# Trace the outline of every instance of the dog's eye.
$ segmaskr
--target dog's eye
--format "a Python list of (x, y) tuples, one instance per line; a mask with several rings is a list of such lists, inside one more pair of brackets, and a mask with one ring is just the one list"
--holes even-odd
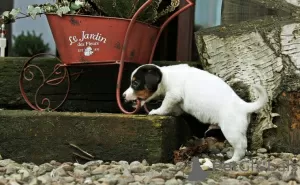
[(140, 81), (136, 80), (132, 81), (132, 84), (131, 85), (133, 89), (137, 89), (140, 84)]

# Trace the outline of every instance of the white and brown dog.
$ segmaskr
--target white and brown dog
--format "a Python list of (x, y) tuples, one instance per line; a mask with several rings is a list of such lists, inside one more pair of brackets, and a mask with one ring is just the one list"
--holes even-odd
[(250, 121), (250, 114), (262, 108), (268, 101), (268, 96), (266, 91), (261, 85), (253, 85), (259, 96), (255, 102), (246, 102), (239, 97), (228, 84), (218, 77), (208, 72), (183, 64), (161, 67), (151, 64), (148, 64), (140, 66), (134, 70), (131, 76), (131, 86), (123, 93), (123, 97), (128, 101), (140, 99), (143, 104), (159, 97), (164, 97), (162, 104), (159, 108), (150, 111), (148, 115), (179, 115), (185, 112), (193, 116), (203, 123), (216, 124), (220, 127), (227, 141), (233, 146), (234, 150), (233, 157), (225, 162), (227, 163), (241, 160), (245, 155), (247, 144), (246, 132)]

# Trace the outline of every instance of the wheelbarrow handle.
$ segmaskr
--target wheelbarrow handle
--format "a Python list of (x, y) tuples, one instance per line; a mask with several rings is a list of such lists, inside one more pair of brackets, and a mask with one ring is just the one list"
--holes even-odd
[(191, 0), (185, 0), (187, 4), (186, 5), (179, 9), (173, 14), (162, 24), (160, 28), (157, 36), (153, 46), (152, 52), (149, 59), (149, 63), (152, 63), (153, 58), (155, 50), (157, 44), (159, 39), (162, 32), (170, 21), (172, 20), (177, 16), (186, 10), (194, 5), (194, 2)]

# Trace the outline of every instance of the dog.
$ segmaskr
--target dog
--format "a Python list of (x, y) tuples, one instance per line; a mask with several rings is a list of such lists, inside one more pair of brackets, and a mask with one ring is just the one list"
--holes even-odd
[(149, 112), (149, 115), (173, 115), (178, 116), (185, 112), (193, 116), (201, 122), (205, 124), (214, 124), (219, 126), (226, 139), (232, 146), (234, 150), (233, 157), (225, 161), (225, 163), (237, 162), (244, 158), (247, 148), (247, 141), (246, 134), (250, 120), (251, 113), (258, 111), (268, 102), (268, 96), (264, 87), (256, 84), (253, 86), (258, 96), (257, 100), (253, 102), (246, 102), (240, 98), (228, 84), (221, 78), (206, 71), (184, 64), (173, 65), (160, 67), (153, 64), (146, 64), (138, 67), (131, 73), (131, 83), (129, 87), (123, 94), (124, 99), (127, 101), (140, 100), (142, 105), (145, 103), (163, 96), (164, 98), (160, 107)]

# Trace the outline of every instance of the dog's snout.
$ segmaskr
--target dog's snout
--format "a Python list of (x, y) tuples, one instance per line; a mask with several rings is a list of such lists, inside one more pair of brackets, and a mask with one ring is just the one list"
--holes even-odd
[(125, 91), (122, 95), (122, 96), (125, 100), (126, 97), (126, 95)]

